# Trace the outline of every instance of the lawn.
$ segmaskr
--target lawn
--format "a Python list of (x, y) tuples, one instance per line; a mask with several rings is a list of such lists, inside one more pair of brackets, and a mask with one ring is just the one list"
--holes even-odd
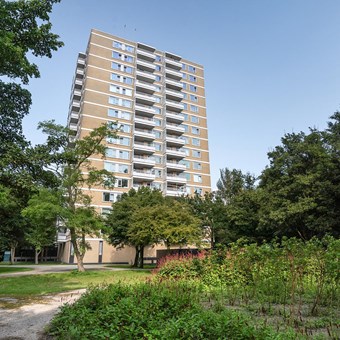
[(89, 271), (82, 273), (75, 271), (65, 273), (61, 273), (38, 275), (26, 275), (18, 277), (8, 277), (0, 279), (0, 297), (10, 297), (19, 299), (32, 298), (36, 298), (42, 295), (62, 292), (76, 289), (85, 288), (91, 285), (96, 285), (104, 283), (114, 283), (119, 282), (128, 283), (139, 282), (143, 281), (151, 275), (149, 270), (142, 270), (106, 271), (100, 270), (102, 271)]
[(3, 274), (17, 272), (29, 271), (33, 270), (32, 268), (16, 267), (0, 267), (0, 274)]

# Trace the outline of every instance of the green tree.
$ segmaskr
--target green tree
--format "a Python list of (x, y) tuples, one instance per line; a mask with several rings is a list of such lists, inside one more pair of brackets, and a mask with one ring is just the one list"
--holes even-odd
[(163, 242), (169, 247), (174, 244), (181, 245), (198, 243), (202, 240), (202, 235), (199, 222), (192, 214), (188, 206), (173, 199), (163, 197), (161, 192), (157, 190), (152, 190), (147, 187), (142, 187), (137, 190), (131, 189), (128, 193), (124, 193), (120, 199), (112, 205), (113, 209), (111, 214), (107, 217), (107, 223), (110, 229), (110, 242), (115, 246), (119, 247), (130, 246), (134, 247), (136, 251), (135, 255), (134, 266), (143, 268), (144, 247), (151, 246)]
[(233, 169), (232, 171), (226, 168), (220, 170), (220, 178), (217, 183), (217, 187), (218, 189), (217, 194), (224, 200), (226, 204), (229, 204), (233, 199), (237, 195), (244, 190), (248, 190), (254, 188), (255, 184), (255, 177), (249, 173), (243, 174), (241, 170)]
[(27, 207), (23, 209), (22, 214), (24, 217), (28, 219), (29, 226), (25, 233), (25, 239), (35, 250), (35, 264), (38, 264), (38, 257), (45, 247), (52, 245), (56, 242), (56, 217), (60, 215), (61, 211), (60, 197), (56, 194), (47, 189), (42, 189), (30, 199)]
[[(109, 171), (102, 169), (98, 169), (91, 164), (90, 157), (94, 155), (98, 157), (105, 157), (106, 148), (102, 141), (107, 137), (116, 138), (116, 130), (112, 129), (111, 124), (104, 124), (99, 127), (92, 130), (81, 139), (77, 139), (70, 143), (70, 130), (51, 121), (47, 121), (39, 124), (39, 128), (48, 136), (46, 144), (36, 145), (36, 153), (44, 162), (46, 167), (57, 179), (59, 184), (57, 194), (60, 199), (56, 201), (51, 199), (49, 200), (49, 204), (55, 205), (55, 212), (58, 212), (55, 217), (61, 220), (70, 233), (70, 239), (77, 259), (78, 271), (84, 271), (83, 261), (86, 251), (90, 247), (86, 241), (86, 236), (93, 235), (98, 236), (105, 227), (104, 223), (91, 205), (91, 200), (90, 189), (94, 186), (103, 186), (109, 188), (113, 188), (115, 181), (114, 175)], [(34, 209), (42, 209), (38, 203)], [(82, 188), (90, 188), (87, 192)]]
[(216, 194), (214, 191), (210, 193), (206, 192), (203, 197), (197, 193), (193, 196), (188, 196), (184, 198), (191, 208), (194, 214), (201, 222), (201, 227), (207, 238), (210, 239), (210, 245), (212, 249), (214, 248), (216, 243), (227, 243), (229, 240), (229, 228), (227, 216), (226, 211), (226, 206), (221, 196)]
[(259, 186), (263, 192), (260, 212), (260, 228), (271, 232), (276, 235), (297, 236), (307, 240), (314, 236), (321, 237), (327, 233), (339, 236), (340, 204), (339, 192), (340, 187), (339, 156), (339, 116), (337, 112), (331, 119), (328, 130), (320, 131), (311, 128), (308, 134), (302, 132), (298, 133), (287, 134), (281, 139), (282, 145), (278, 146), (272, 151), (268, 153), (270, 164), (268, 168), (263, 171)]

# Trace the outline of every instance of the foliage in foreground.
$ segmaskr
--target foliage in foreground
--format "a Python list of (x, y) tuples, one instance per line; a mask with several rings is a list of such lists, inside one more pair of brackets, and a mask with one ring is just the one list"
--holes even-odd
[(287, 331), (279, 334), (269, 327), (262, 325), (255, 326), (248, 318), (241, 313), (229, 310), (220, 306), (211, 308), (204, 307), (200, 300), (202, 292), (199, 286), (180, 283), (172, 283), (154, 284), (150, 283), (131, 286), (119, 284), (93, 288), (73, 305), (66, 305), (62, 307), (61, 311), (52, 322), (49, 332), (59, 339), (165, 339), (289, 339), (295, 338), (294, 333)]

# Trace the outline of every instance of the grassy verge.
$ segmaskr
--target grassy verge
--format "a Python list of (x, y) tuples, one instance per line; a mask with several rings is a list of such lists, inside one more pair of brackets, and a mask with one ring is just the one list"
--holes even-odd
[(133, 271), (126, 270), (122, 271), (88, 271), (83, 273), (79, 273), (75, 271), (64, 273), (60, 273), (41, 275), (26, 275), (18, 277), (12, 277), (2, 278), (0, 281), (0, 297), (10, 297), (20, 299), (37, 297), (48, 294), (63, 292), (76, 289), (85, 288), (91, 285), (106, 283), (124, 282), (131, 283), (143, 281), (150, 276), (150, 272), (146, 270)]
[(18, 272), (29, 271), (34, 270), (30, 268), (16, 267), (0, 267), (0, 274), (4, 274), (9, 273)]

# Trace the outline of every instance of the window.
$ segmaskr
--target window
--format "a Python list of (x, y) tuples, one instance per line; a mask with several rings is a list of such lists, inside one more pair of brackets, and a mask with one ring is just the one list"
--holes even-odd
[(105, 216), (110, 214), (112, 210), (112, 208), (106, 207), (105, 208), (101, 208), (101, 214)]
[(193, 162), (193, 169), (198, 170), (202, 170), (202, 166), (201, 163), (195, 162)]
[(186, 64), (182, 63), (182, 69), (185, 70), (186, 68)]
[(156, 125), (157, 126), (161, 126), (161, 120), (159, 119), (154, 119), (154, 121)]
[(120, 67), (121, 65), (117, 63), (113, 62), (111, 64), (111, 68), (115, 70), (120, 70)]
[(154, 156), (155, 163), (157, 164), (161, 164), (162, 162), (162, 158), (159, 156)]
[(202, 195), (203, 191), (203, 190), (204, 189), (200, 188), (195, 187), (194, 190), (195, 193), (201, 195)]
[(192, 144), (196, 146), (200, 146), (200, 139), (196, 138), (192, 138)]
[(110, 91), (115, 93), (124, 94), (122, 95), (132, 96), (132, 90), (130, 89), (128, 89), (114, 85), (110, 85)]
[(184, 124), (181, 124), (181, 125), (184, 129), (185, 132), (188, 132), (189, 130), (189, 129), (188, 125)]
[(108, 110), (108, 116), (111, 117), (119, 118), (129, 120), (131, 119), (131, 113), (119, 110), (109, 109)]
[(192, 66), (189, 65), (188, 68), (189, 72), (191, 72), (195, 73), (196, 72), (196, 68)]
[(156, 103), (160, 103), (161, 102), (161, 98), (156, 96), (154, 96), (155, 100)]
[(185, 83), (181, 83), (183, 88), (183, 89), (187, 89), (187, 84)]
[(186, 156), (189, 156), (190, 152), (189, 149), (185, 148), (181, 148), (181, 151), (185, 153)]
[(123, 124), (119, 124), (112, 122), (111, 121), (112, 125), (112, 128), (117, 129), (121, 132), (130, 133), (131, 131), (131, 126), (129, 125)]
[(113, 105), (123, 106), (126, 107), (131, 108), (132, 104), (133, 103), (129, 100), (126, 100), (119, 98), (111, 96), (109, 98), (109, 103)]
[(187, 99), (187, 94), (186, 93), (182, 93), (183, 99)]
[(156, 107), (154, 107), (154, 110), (156, 114), (161, 114), (161, 109)]
[(155, 137), (160, 139), (162, 137), (162, 133), (159, 131), (154, 131), (154, 133)]
[(154, 143), (155, 150), (158, 151), (162, 151), (162, 145), (159, 143)]
[(119, 150), (119, 155), (118, 153), (119, 157), (117, 158), (126, 159), (128, 160), (130, 156), (130, 153), (127, 151)]
[(187, 181), (190, 181), (191, 179), (191, 177), (190, 173), (184, 173), (183, 175), (184, 179), (185, 177)]
[[(103, 193), (103, 201), (106, 202), (113, 202), (117, 201), (120, 197), (121, 195), (120, 193), (104, 192)], [(106, 208), (102, 208), (102, 212), (105, 209), (110, 209), (111, 211), (111, 208), (107, 207)]]
[(133, 79), (129, 77), (126, 77), (113, 73), (111, 75), (111, 80), (115, 81), (120, 82), (131, 85), (133, 83)]
[(192, 134), (199, 135), (200, 133), (200, 132), (199, 128), (193, 127), (191, 127), (191, 130)]
[(190, 100), (194, 102), (198, 102), (198, 97), (194, 95), (190, 95)]
[(182, 115), (184, 119), (184, 121), (189, 121), (189, 115), (184, 113)]
[(134, 47), (133, 47), (129, 45), (125, 45), (125, 50), (132, 53), (134, 52)]
[(151, 187), (159, 190), (161, 189), (161, 183), (157, 183), (153, 182), (155, 183), (151, 183)]
[(185, 110), (187, 110), (188, 109), (188, 105), (186, 103), (182, 103), (184, 111)]
[(156, 60), (157, 62), (161, 62), (162, 58), (160, 57), (162, 56), (156, 55)]
[(129, 146), (130, 144), (130, 138), (126, 137), (120, 137), (118, 138), (107, 138), (107, 143), (111, 144), (115, 144)]
[(184, 136), (182, 136), (181, 139), (185, 141), (184, 142), (185, 144), (189, 144), (189, 138)]
[(191, 122), (193, 123), (197, 123), (195, 124), (199, 123), (199, 117), (195, 116), (191, 116)]
[(123, 68), (124, 72), (129, 73), (131, 74), (132, 72), (132, 68), (127, 66), (124, 66), (124, 70)]
[(155, 174), (156, 179), (157, 178), (161, 178), (162, 176), (162, 170), (155, 169), (151, 171)]
[(122, 173), (126, 173), (126, 175), (129, 171), (129, 167), (130, 166), (121, 164), (118, 166), (118, 171), (116, 172)]
[(190, 81), (195, 82), (197, 81), (197, 78), (194, 76), (190, 75), (189, 78)]
[(159, 81), (157, 82), (161, 81), (161, 76), (157, 75), (156, 76), (156, 81)]
[(119, 42), (115, 41), (113, 43), (113, 47), (121, 49), (123, 48), (123, 44)]
[(120, 188), (124, 188), (128, 187), (128, 180), (126, 179), (117, 179), (116, 182), (116, 186)]
[(107, 148), (105, 153), (106, 157), (108, 157), (115, 158), (116, 156), (116, 151), (115, 149)]
[(190, 162), (185, 160), (182, 160), (178, 162), (181, 163), (179, 164), (185, 165), (188, 170), (190, 167)]
[(161, 71), (161, 66), (157, 65), (156, 66), (156, 71)]
[(194, 112), (198, 113), (199, 111), (198, 107), (194, 105), (190, 105), (190, 109), (193, 113)]
[(109, 162), (104, 162), (104, 169), (111, 172), (115, 172), (116, 166), (116, 164)]
[(182, 77), (183, 79), (187, 79), (187, 74), (186, 73), (182, 73)]
[(128, 62), (132, 63), (133, 61), (133, 57), (125, 55), (124, 58), (125, 61)]
[(112, 53), (112, 57), (116, 59), (121, 59), (121, 54), (119, 52), (113, 51)]
[(193, 157), (197, 158), (201, 158), (201, 152), (196, 150), (193, 150), (192, 153)]
[(157, 92), (161, 92), (161, 87), (159, 86), (155, 86), (156, 93)]
[(132, 104), (132, 102), (128, 100), (122, 100), (122, 106), (126, 107), (131, 108)]
[(195, 92), (197, 92), (197, 87), (193, 85), (190, 85), (190, 91)]

